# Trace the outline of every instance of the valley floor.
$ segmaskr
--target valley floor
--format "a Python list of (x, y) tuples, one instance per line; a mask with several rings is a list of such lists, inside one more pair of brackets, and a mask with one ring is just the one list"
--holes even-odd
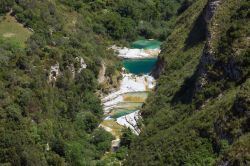
[[(101, 99), (103, 104), (105, 118), (99, 127), (101, 127), (112, 134), (116, 138), (112, 142), (112, 147), (114, 148), (119, 147), (120, 139), (122, 133), (122, 129), (125, 127), (130, 129), (134, 134), (139, 135), (140, 129), (137, 124), (140, 117), (140, 110), (147, 97), (149, 92), (154, 88), (156, 83), (155, 79), (151, 76), (147, 74), (140, 75), (136, 75), (132, 73), (128, 73), (128, 72), (124, 67), (121, 72), (122, 78), (120, 82), (120, 87)], [(160, 49), (157, 48), (153, 49), (120, 48), (115, 46), (110, 47), (116, 52), (119, 57), (132, 59), (145, 58), (149, 58), (153, 56), (157, 56), (160, 52)]]

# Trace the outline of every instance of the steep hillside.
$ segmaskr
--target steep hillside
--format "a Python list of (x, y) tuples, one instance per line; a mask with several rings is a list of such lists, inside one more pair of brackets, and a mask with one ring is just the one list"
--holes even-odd
[(128, 158), (127, 165), (233, 165), (250, 165), (249, 146), (249, 91), (249, 19), (249, 2), (245, 0), (238, 1), (234, 0), (227, 1), (221, 0), (197, 0), (177, 18), (175, 28), (164, 44), (162, 53), (158, 61), (158, 66), (152, 74), (159, 76), (157, 89), (148, 99), (148, 104), (145, 105), (143, 112), (144, 124), (142, 134), (134, 141), (130, 147), (130, 154)]
[[(119, 65), (114, 56), (106, 48), (107, 41), (104, 37), (98, 36), (92, 31), (92, 27), (86, 23), (85, 17), (59, 2), (43, 0), (44, 1), (1, 1), (0, 3), (4, 10), (0, 10), (2, 15), (8, 17), (0, 22), (1, 33), (21, 33), (13, 35), (10, 43), (7, 39), (0, 40), (0, 110), (1, 114), (0, 119), (0, 165), (28, 165), (32, 166), (53, 165), (96, 165), (106, 151), (110, 149), (112, 137), (112, 135), (101, 129), (97, 129), (103, 115), (101, 104), (96, 92), (98, 86), (97, 79), (102, 60), (109, 62), (112, 66), (108, 65), (111, 76)], [(27, 31), (27, 27), (33, 29), (33, 34), (29, 37), (23, 33)], [(14, 41), (22, 42), (21, 47)], [(6, 15), (9, 11), (12, 16)], [(9, 24), (13, 24), (10, 28)]]
[[(59, 166), (118, 165), (122, 164), (143, 166), (148, 165), (219, 165), (223, 166), (240, 165), (250, 165), (250, 133), (250, 77), (250, 53), (249, 46), (250, 42), (249, 29), (250, 7), (249, 0), (89, 0), (0, 0), (0, 165), (9, 166), (41, 166), (52, 165)], [(120, 70), (122, 66), (120, 61), (109, 48), (113, 45), (128, 47), (132, 40), (145, 38), (149, 39), (154, 38), (163, 42), (160, 55), (155, 70), (151, 73), (158, 79), (156, 88), (143, 105), (141, 129), (141, 134), (137, 137), (130, 130), (118, 131), (121, 136), (121, 147), (115, 153), (109, 153), (113, 136), (104, 130), (98, 127), (104, 116), (101, 102), (98, 95), (108, 93), (110, 89), (119, 87)]]
[(1, 42), (7, 42), (12, 44), (18, 47), (24, 48), (25, 47), (25, 43), (32, 33), (32, 31), (24, 27), (23, 26), (22, 24), (18, 23), (15, 17), (11, 16), (10, 13), (5, 16), (0, 17), (0, 38)]

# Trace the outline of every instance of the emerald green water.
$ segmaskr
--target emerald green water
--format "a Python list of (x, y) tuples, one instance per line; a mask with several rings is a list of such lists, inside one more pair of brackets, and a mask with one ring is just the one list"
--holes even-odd
[(146, 74), (150, 73), (155, 65), (156, 64), (157, 58), (149, 58), (151, 59), (147, 58), (149, 59), (129, 59), (123, 60), (123, 66), (131, 73), (139, 75), (140, 74)]
[(136, 111), (137, 110), (127, 110), (123, 111), (118, 111), (114, 113), (113, 114), (112, 116), (111, 114), (111, 118), (117, 119), (117, 118), (127, 115)]
[(161, 42), (157, 40), (149, 40), (143, 39), (145, 40), (138, 40), (132, 43), (132, 48), (147, 49), (153, 49), (160, 48)]
[[(127, 59), (123, 61), (123, 65), (128, 71), (129, 72), (137, 75), (142, 74), (147, 74), (151, 72), (157, 60), (157, 58), (150, 58), (146, 59)], [(157, 40), (153, 40), (141, 39), (143, 40), (138, 40), (134, 42), (131, 44), (132, 48), (147, 49), (153, 49), (160, 48), (161, 42)]]

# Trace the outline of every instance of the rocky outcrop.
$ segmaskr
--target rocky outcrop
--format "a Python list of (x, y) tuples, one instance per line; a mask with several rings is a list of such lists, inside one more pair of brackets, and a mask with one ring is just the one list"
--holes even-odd
[(220, 3), (221, 0), (209, 0), (208, 4), (206, 8), (205, 19), (207, 23), (211, 20), (215, 13), (217, 8)]
[(51, 66), (49, 74), (49, 82), (55, 82), (60, 74), (59, 65), (58, 61), (56, 64)]
[(218, 166), (229, 166), (229, 161), (223, 161), (219, 163)]
[(87, 68), (87, 65), (82, 57), (76, 57), (76, 59), (80, 65), (80, 66), (77, 72), (80, 73), (82, 70)]
[(139, 135), (141, 131), (139, 126), (138, 125), (139, 120), (141, 119), (140, 113), (139, 109), (138, 111), (136, 111), (130, 114), (123, 116), (119, 118), (116, 119), (117, 123), (121, 125), (131, 129), (131, 130), (134, 134)]
[[(79, 74), (82, 70), (87, 68), (87, 65), (82, 57), (76, 57), (76, 59), (74, 60), (76, 60), (78, 64), (77, 66), (79, 66), (76, 72), (76, 69), (73, 63), (65, 67), (72, 73), (72, 79), (74, 79), (76, 74)], [(49, 72), (48, 81), (49, 83), (53, 83), (56, 82), (58, 77), (63, 74), (60, 70), (60, 66), (58, 62), (57, 63), (51, 66)]]
[(118, 47), (114, 45), (109, 48), (110, 49), (114, 50), (117, 54), (118, 57), (126, 59), (132, 59), (130, 58), (136, 59), (153, 58), (160, 54), (161, 51), (160, 48), (150, 49), (144, 49), (132, 48), (122, 47)]
[[(243, 23), (243, 18), (237, 16), (247, 10), (243, 8), (235, 8), (232, 15), (227, 16), (222, 16), (226, 20), (221, 19), (213, 18), (219, 5), (227, 5), (225, 1), (219, 0), (210, 0), (207, 5), (205, 14), (204, 18), (209, 28), (207, 32), (207, 40), (198, 68), (197, 73), (198, 79), (196, 83), (196, 92), (200, 91), (206, 86), (215, 85), (214, 81), (215, 82), (220, 82), (217, 88), (221, 90), (227, 89), (227, 85), (222, 85), (226, 82), (233, 82), (237, 84), (240, 84), (245, 81), (249, 74), (247, 71), (247, 65), (248, 61), (241, 62), (241, 59), (244, 59), (248, 54), (243, 52), (249, 47), (248, 36), (249, 32), (243, 30), (247, 28), (247, 23), (245, 27), (239, 25), (239, 21)], [(221, 15), (223, 8), (221, 8), (218, 14), (218, 18)], [(220, 24), (225, 26), (227, 27), (220, 27)], [(234, 27), (235, 25), (239, 26), (236, 29)], [(226, 21), (231, 23), (227, 25)], [(232, 22), (236, 22), (233, 25)]]
[[(200, 76), (200, 80), (197, 85), (197, 89), (203, 85), (206, 78), (206, 68), (208, 64), (213, 64), (214, 62), (213, 53), (211, 45), (211, 41), (213, 37), (213, 35), (208, 29), (206, 34), (207, 38), (207, 42), (204, 49), (200, 62), (199, 72), (198, 70), (198, 72)], [(205, 21), (207, 25), (207, 27), (214, 15), (218, 6), (220, 5), (221, 0), (209, 0), (202, 14), (203, 18)], [(162, 56), (159, 56), (157, 61), (156, 66), (151, 73), (154, 78), (159, 78), (159, 77), (164, 71), (165, 64), (164, 59)]]
[[(210, 65), (214, 65), (215, 61), (214, 54), (214, 52), (212, 48), (211, 43), (214, 34), (207, 28), (207, 41), (204, 48), (203, 53), (201, 57), (198, 69), (198, 80), (196, 83), (196, 91), (197, 91), (201, 90), (204, 85), (208, 82), (207, 79), (207, 67)], [(209, 0), (204, 12), (204, 19), (208, 27), (209, 24), (215, 13), (217, 8), (220, 3), (221, 0)]]

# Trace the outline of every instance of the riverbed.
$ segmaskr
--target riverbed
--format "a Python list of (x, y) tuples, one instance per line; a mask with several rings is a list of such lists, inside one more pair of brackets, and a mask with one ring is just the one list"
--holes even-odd
[(156, 83), (154, 78), (149, 75), (153, 68), (156, 63), (157, 57), (160, 52), (160, 42), (155, 40), (139, 40), (132, 43), (131, 48), (111, 46), (114, 51), (119, 58), (120, 56), (123, 63), (123, 68), (121, 72), (122, 78), (120, 81), (120, 87), (102, 98), (102, 100), (105, 117), (103, 121), (99, 126), (102, 127), (107, 131), (111, 133), (115, 138), (112, 143), (113, 148), (119, 147), (120, 137), (122, 133), (122, 129), (125, 127), (130, 128), (134, 134), (139, 135), (140, 133), (140, 129), (138, 125), (138, 121), (141, 117), (140, 116), (140, 110), (143, 104), (148, 97), (148, 93), (154, 89)]

